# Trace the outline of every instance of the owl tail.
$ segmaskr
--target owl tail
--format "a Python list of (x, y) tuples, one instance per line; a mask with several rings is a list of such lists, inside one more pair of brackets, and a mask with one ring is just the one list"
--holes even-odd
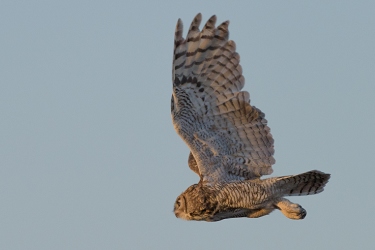
[(323, 191), (325, 186), (330, 178), (330, 174), (328, 174), (315, 170), (296, 175), (289, 176), (279, 177), (276, 182), (283, 195), (288, 196), (295, 196), (308, 195), (317, 194)]

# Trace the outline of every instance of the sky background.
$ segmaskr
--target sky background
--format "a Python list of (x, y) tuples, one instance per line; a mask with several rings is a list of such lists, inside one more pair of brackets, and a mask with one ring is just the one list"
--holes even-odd
[[(246, 249), (374, 249), (375, 209), (374, 181), (375, 117), (375, 1), (170, 1), (2, 1), (0, 6), (0, 249)], [(176, 197), (189, 186), (200, 180), (187, 166), (188, 148), (174, 131), (170, 117), (171, 71), (174, 30), (178, 17), (184, 22), (186, 33), (191, 21), (199, 11), (203, 16), (202, 26), (211, 15), (216, 14), (219, 23), (230, 19), (230, 38), (236, 42), (246, 82), (244, 89), (250, 92), (251, 102), (265, 113), (275, 140), (275, 163), (273, 176), (296, 174), (315, 169), (333, 174), (324, 192), (315, 196), (291, 197), (292, 201), (300, 203), (307, 211), (307, 217), (300, 221), (289, 220), (278, 211), (258, 219), (231, 219), (214, 223), (185, 221), (174, 218), (173, 207)]]

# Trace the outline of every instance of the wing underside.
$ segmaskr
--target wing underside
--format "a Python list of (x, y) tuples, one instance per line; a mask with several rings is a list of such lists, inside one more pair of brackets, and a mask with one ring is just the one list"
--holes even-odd
[(180, 19), (176, 27), (172, 77), (173, 81), (172, 108), (172, 118), (176, 131), (188, 145), (192, 154), (189, 158), (189, 167), (203, 178), (218, 181), (225, 179), (249, 179), (272, 173), (272, 166), (275, 162), (274, 158), (273, 139), (263, 113), (258, 109), (250, 105), (250, 97), (247, 91), (241, 91), (244, 85), (244, 78), (242, 74), (242, 69), (239, 63), (240, 59), (234, 42), (229, 39), (228, 20), (215, 28), (216, 16), (212, 16), (200, 32), (199, 28), (202, 16), (198, 14), (194, 19), (191, 25), (186, 38), (182, 37), (183, 27)]

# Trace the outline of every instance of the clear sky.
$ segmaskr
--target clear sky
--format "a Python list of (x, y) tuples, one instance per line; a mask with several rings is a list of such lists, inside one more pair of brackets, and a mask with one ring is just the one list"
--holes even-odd
[[(85, 1), (2, 1), (0, 6), (0, 249), (259, 249), (375, 249), (375, 207), (374, 182), (375, 116), (375, 1)], [(192, 19), (200, 11), (204, 22), (213, 14), (217, 15), (219, 23), (230, 19), (230, 38), (236, 42), (246, 82), (244, 89), (250, 92), (251, 102), (265, 113), (275, 140), (276, 160), (273, 176), (295, 174), (315, 169), (333, 174), (323, 194), (290, 198), (299, 203), (307, 210), (307, 217), (300, 221), (289, 220), (278, 211), (258, 219), (232, 219), (214, 223), (185, 221), (174, 218), (173, 209), (175, 198), (189, 186), (198, 182), (198, 177), (187, 166), (188, 149), (174, 131), (170, 117), (171, 71), (174, 29), (178, 18), (183, 20), (186, 32)]]

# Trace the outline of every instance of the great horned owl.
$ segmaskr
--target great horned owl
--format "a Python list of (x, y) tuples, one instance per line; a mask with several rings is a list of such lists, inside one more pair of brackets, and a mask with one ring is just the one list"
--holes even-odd
[(331, 176), (316, 170), (297, 175), (260, 179), (262, 175), (272, 174), (272, 166), (275, 162), (273, 156), (274, 152), (272, 136), (263, 112), (250, 104), (249, 92), (241, 91), (244, 85), (244, 79), (239, 62), (240, 58), (234, 42), (229, 39), (228, 20), (215, 28), (216, 16), (211, 17), (200, 32), (201, 13), (194, 18), (185, 40), (182, 36), (183, 29), (182, 20), (178, 20), (175, 33), (173, 64), (173, 91), (171, 103), (171, 112), (174, 128), (191, 150), (188, 163), (191, 170), (200, 176), (200, 182), (191, 186), (177, 198), (174, 207), (175, 215), (179, 218), (191, 220), (218, 221), (224, 219), (238, 217), (245, 217), (254, 218), (266, 215), (278, 208), (287, 217), (291, 219), (303, 219), (306, 215), (306, 211), (299, 205), (291, 202), (283, 197), (297, 195), (307, 195), (320, 193)]

